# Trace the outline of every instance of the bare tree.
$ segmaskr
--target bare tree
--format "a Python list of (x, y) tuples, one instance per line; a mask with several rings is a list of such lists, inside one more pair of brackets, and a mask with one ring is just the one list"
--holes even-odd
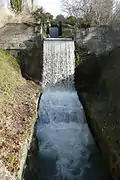
[(78, 20), (78, 18), (87, 17), (88, 19), (88, 14), (90, 14), (91, 10), (91, 0), (62, 0), (63, 7), (63, 11), (65, 11), (68, 15), (73, 16), (75, 16)]
[(34, 6), (34, 0), (23, 0), (23, 4), (22, 2), (23, 8), (24, 10), (28, 10), (31, 11), (32, 10), (33, 12)]
[(68, 15), (72, 15), (74, 16), (78, 19), (82, 18), (86, 21), (92, 22), (93, 24), (102, 25), (109, 24), (111, 23), (120, 16), (120, 2), (119, 2), (115, 0), (62, 0), (63, 7), (63, 11), (65, 11)]
[(34, 0), (31, 0), (31, 3), (32, 9), (33, 11), (34, 4)]
[(106, 24), (106, 25), (110, 23), (113, 15), (113, 2), (114, 4), (113, 0), (92, 0), (92, 22), (95, 24), (99, 25), (103, 24), (102, 25)]
[(120, 21), (120, 0), (116, 0), (115, 2), (114, 0), (113, 11), (113, 15), (111, 20), (112, 22), (118, 20), (116, 21)]

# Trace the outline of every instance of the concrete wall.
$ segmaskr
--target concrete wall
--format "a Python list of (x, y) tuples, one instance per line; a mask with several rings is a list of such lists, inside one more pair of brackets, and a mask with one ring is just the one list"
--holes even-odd
[(34, 44), (33, 39), (39, 34), (40, 36), (40, 26), (35, 24), (29, 25), (31, 24), (23, 24), (17, 23), (13, 23), (11, 24), (6, 24), (4, 27), (0, 28), (0, 48), (12, 50), (13, 49), (21, 49), (32, 48), (33, 46), (33, 42)]
[(88, 49), (89, 54), (90, 53), (93, 53), (97, 55), (99, 55), (105, 53), (106, 51), (110, 51), (120, 46), (120, 30), (112, 27), (106, 26), (101, 26), (99, 27), (92, 27), (85, 30), (86, 29), (77, 30), (76, 35), (76, 41), (79, 45), (82, 49), (82, 47)]
[(20, 60), (21, 71), (23, 76), (28, 79), (33, 79), (39, 81), (41, 80), (42, 70), (42, 42), (40, 32), (41, 28), (40, 25), (36, 24), (12, 23), (13, 24), (7, 24), (3, 27), (0, 30), (0, 48), (7, 50), (10, 54), (19, 58)]
[(119, 134), (120, 130), (120, 98), (119, 94), (120, 90), (120, 33), (119, 29), (114, 29), (110, 27), (97, 27), (95, 28), (91, 28), (86, 31), (86, 34), (79, 33), (77, 37), (77, 48), (80, 58), (79, 66), (76, 69), (75, 78), (76, 88), (78, 92), (81, 101), (85, 109), (89, 126), (90, 126), (93, 133), (101, 150), (103, 158), (104, 164), (109, 172), (110, 174), (110, 179), (119, 180), (120, 178), (120, 138)]

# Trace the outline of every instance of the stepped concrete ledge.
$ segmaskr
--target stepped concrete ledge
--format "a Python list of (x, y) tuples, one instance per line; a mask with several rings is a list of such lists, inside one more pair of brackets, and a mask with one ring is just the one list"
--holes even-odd
[(44, 38), (44, 41), (73, 41), (72, 38)]

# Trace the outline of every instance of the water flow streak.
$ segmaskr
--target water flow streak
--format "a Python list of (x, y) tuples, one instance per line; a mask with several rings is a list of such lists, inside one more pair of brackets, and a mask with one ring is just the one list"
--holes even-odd
[(74, 41), (73, 41), (70, 39), (62, 39), (64, 40), (56, 39), (46, 39), (44, 42), (44, 52), (43, 71), (43, 78), (42, 87), (43, 91), (50, 87), (53, 88), (57, 88), (61, 89), (62, 88), (66, 88), (68, 89), (74, 86), (74, 71), (75, 67), (74, 56)]
[(107, 180), (102, 168), (101, 162), (98, 150), (95, 144), (92, 136), (89, 130), (84, 114), (83, 108), (79, 100), (76, 92), (73, 87), (74, 87), (74, 80), (73, 76), (74, 72), (74, 45), (73, 41), (57, 41), (59, 40), (51, 41), (48, 40), (44, 42), (44, 55), (43, 82), (43, 90), (44, 92), (41, 98), (39, 109), (39, 120), (37, 124), (37, 132), (36, 132), (39, 143), (39, 161), (38, 180), (89, 180), (91, 177), (91, 180)]

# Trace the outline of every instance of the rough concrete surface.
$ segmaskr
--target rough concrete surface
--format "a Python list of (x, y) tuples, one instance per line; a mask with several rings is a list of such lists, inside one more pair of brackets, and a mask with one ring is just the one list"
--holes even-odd
[[(113, 179), (118, 180), (120, 179), (120, 94), (119, 96), (120, 88), (120, 51), (119, 44), (120, 46), (119, 32), (115, 32), (115, 30), (111, 30), (111, 28), (107, 27), (107, 32), (102, 26), (102, 32), (98, 27), (95, 33), (95, 37), (90, 34), (86, 35), (90, 37), (86, 43), (85, 47), (78, 43), (79, 48), (80, 59), (80, 63), (76, 70), (76, 75), (75, 73), (76, 81), (76, 88), (78, 91), (81, 100), (85, 109), (86, 114), (88, 118), (88, 122), (94, 134), (98, 144), (102, 152), (106, 167), (109, 171), (110, 174)], [(91, 42), (94, 46), (90, 46), (89, 42)], [(88, 52), (92, 52), (93, 53), (88, 55)], [(96, 35), (99, 30), (99, 36)], [(95, 42), (97, 42), (96, 47), (95, 46)], [(100, 37), (106, 37), (102, 39)]]

